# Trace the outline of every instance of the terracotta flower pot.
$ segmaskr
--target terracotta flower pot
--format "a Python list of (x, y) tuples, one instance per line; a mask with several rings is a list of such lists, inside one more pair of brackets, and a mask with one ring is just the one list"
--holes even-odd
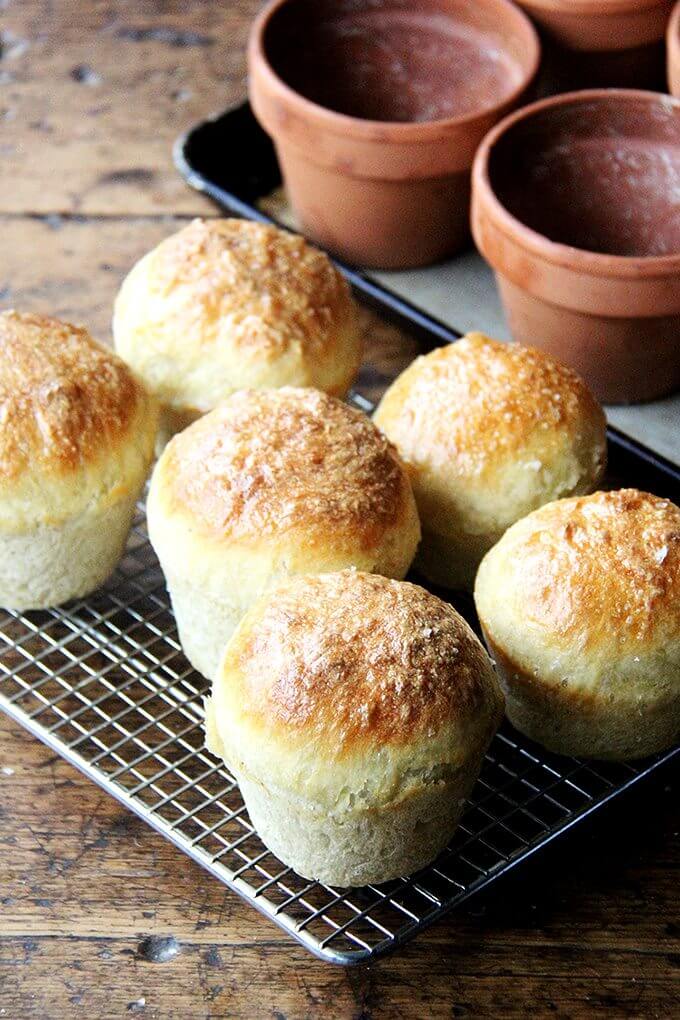
[(674, 9), (668, 25), (666, 38), (667, 58), (667, 67), (668, 85), (671, 93), (676, 97), (680, 97), (680, 0)]
[(437, 260), (468, 242), (470, 171), (475, 149), (489, 128), (521, 99), (536, 74), (540, 53), (537, 35), (528, 18), (507, 0), (377, 0), (359, 5), (355, 0), (273, 0), (253, 25), (249, 49), (250, 97), (256, 115), (275, 143), (289, 197), (304, 233), (350, 262), (383, 267), (413, 266)]
[(542, 348), (578, 371), (604, 402), (626, 402), (657, 397), (680, 387), (680, 221), (678, 199), (680, 172), (680, 101), (652, 93), (618, 90), (600, 90), (567, 94), (538, 102), (506, 118), (490, 132), (478, 151), (473, 172), (472, 229), (478, 248), (494, 269), (514, 340)]
[(663, 89), (664, 59), (664, 34), (674, 0), (517, 0), (518, 4), (527, 11), (542, 31), (545, 47), (548, 83), (553, 92), (567, 89), (606, 86)]

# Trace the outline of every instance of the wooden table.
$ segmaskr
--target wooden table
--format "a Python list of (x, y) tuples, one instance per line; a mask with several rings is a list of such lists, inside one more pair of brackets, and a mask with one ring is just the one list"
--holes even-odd
[[(477, 902), (437, 925), (397, 955), (366, 968), (344, 971), (315, 961), (200, 869), (5, 717), (0, 717), (0, 1020), (7, 1018), (210, 1017), (526, 1017), (661, 1017), (680, 1016), (677, 780), (671, 776), (484, 902)], [(257, 2), (241, 2), (0, 0), (0, 304), (42, 310), (85, 323), (100, 337), (108, 338), (111, 302), (122, 277), (137, 257), (186, 220), (213, 209), (183, 184), (171, 164), (171, 143), (182, 128), (244, 95), (243, 41)], [(412, 357), (413, 347), (384, 330), (370, 334), (368, 383)], [(149, 935), (175, 936), (180, 951), (162, 965), (148, 960)]]

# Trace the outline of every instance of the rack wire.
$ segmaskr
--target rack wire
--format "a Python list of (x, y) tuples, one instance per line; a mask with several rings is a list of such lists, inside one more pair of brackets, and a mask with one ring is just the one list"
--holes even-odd
[[(495, 738), (462, 821), (449, 847), (431, 867), (405, 879), (349, 891), (302, 879), (270, 853), (252, 829), (234, 778), (204, 747), (202, 701), (208, 685), (183, 657), (160, 568), (147, 538), (144, 509), (140, 506), (124, 560), (110, 581), (97, 593), (60, 608), (23, 614), (0, 610), (0, 707), (315, 954), (327, 961), (344, 964), (363, 962), (393, 949), (677, 754), (680, 748), (639, 764), (596, 764), (550, 755), (505, 726)], [(455, 604), (470, 619), (471, 604)]]

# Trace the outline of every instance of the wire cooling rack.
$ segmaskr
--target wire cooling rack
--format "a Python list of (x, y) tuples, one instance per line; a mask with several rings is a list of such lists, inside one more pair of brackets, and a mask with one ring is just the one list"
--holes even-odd
[(202, 701), (208, 683), (190, 668), (180, 649), (162, 575), (147, 538), (144, 514), (140, 507), (125, 559), (107, 585), (94, 595), (62, 608), (24, 614), (0, 611), (0, 707), (112, 794), (213, 874), (321, 958), (343, 964), (364, 961), (397, 946), (670, 757), (674, 751), (641, 764), (595, 765), (549, 755), (505, 728), (494, 739), (481, 776), (453, 842), (435, 864), (410, 878), (349, 892), (302, 879), (268, 852), (250, 825), (239, 791), (230, 773), (203, 748)]
[[(341, 965), (364, 962), (396, 947), (679, 753), (680, 747), (639, 764), (588, 763), (549, 754), (505, 725), (492, 741), (479, 779), (452, 842), (434, 864), (409, 878), (354, 890), (338, 889), (301, 878), (269, 852), (251, 826), (237, 784), (226, 768), (204, 749), (203, 702), (210, 684), (189, 665), (181, 650), (162, 572), (148, 540), (144, 509), (140, 504), (124, 559), (108, 583), (96, 593), (63, 607), (23, 614), (0, 609), (0, 707), (319, 957)], [(658, 462), (650, 479), (669, 485), (677, 481), (674, 467)], [(472, 625), (477, 624), (471, 597), (451, 600)], [(610, 462), (624, 454), (627, 440), (610, 436)], [(351, 402), (368, 413), (374, 409), (370, 401), (354, 392)], [(632, 451), (637, 474), (645, 470), (642, 448)], [(616, 470), (611, 484), (625, 481)]]

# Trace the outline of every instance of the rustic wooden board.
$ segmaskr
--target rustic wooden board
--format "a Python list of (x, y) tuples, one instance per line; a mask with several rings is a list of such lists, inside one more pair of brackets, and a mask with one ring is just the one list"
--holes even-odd
[[(447, 918), (401, 952), (368, 968), (346, 971), (319, 963), (61, 760), (10, 721), (0, 717), (0, 864), (2, 876), (2, 912), (0, 916), (0, 1001), (10, 1017), (122, 1016), (131, 1010), (157, 1017), (277, 1017), (524, 1016), (529, 1002), (535, 1015), (669, 1017), (680, 1011), (680, 955), (677, 898), (678, 847), (675, 812), (677, 788), (669, 783), (635, 800), (593, 832), (491, 897)], [(150, 962), (149, 936), (176, 938), (177, 954), (164, 963)]]
[[(164, 1018), (275, 1017), (526, 1017), (669, 1017), (680, 1014), (677, 781), (654, 787), (587, 837), (484, 902), (452, 915), (395, 956), (370, 967), (347, 972), (317, 962), (195, 865), (8, 719), (0, 716), (0, 1019), (143, 1016)], [(171, 163), (170, 146), (177, 134), (197, 119), (243, 96), (243, 42), (257, 2), (245, 2), (0, 0), (0, 305), (44, 310), (87, 324), (100, 338), (109, 339), (112, 300), (122, 277), (137, 257), (187, 219), (213, 209), (180, 181)], [(366, 317), (367, 365), (362, 387), (375, 394), (386, 377), (412, 359), (414, 343)], [(175, 937), (180, 951), (165, 963), (150, 962), (149, 936)]]
[(259, 6), (254, 0), (238, 2), (91, 2), (87, 0), (7, 0), (1, 7), (3, 46), (0, 106), (2, 177), (10, 185), (0, 189), (0, 212), (64, 213), (105, 216), (170, 212), (197, 214), (209, 208), (206, 202), (186, 188), (174, 170), (170, 146), (178, 133), (214, 109), (220, 109), (244, 95), (244, 45), (250, 19)]

